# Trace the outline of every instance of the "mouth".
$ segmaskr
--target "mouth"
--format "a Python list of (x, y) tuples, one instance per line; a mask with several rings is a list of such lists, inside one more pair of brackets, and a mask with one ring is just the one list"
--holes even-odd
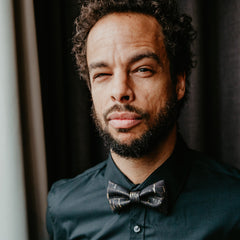
[(107, 120), (112, 127), (116, 129), (127, 129), (132, 128), (138, 125), (143, 121), (142, 117), (138, 114), (130, 112), (113, 112), (115, 113), (111, 113), (107, 118)]

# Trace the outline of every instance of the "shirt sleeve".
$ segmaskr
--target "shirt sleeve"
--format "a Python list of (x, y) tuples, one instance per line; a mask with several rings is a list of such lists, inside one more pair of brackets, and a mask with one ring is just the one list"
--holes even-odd
[(49, 240), (53, 240), (54, 239), (53, 232), (53, 223), (51, 218), (49, 206), (47, 207), (46, 220), (46, 225), (49, 236)]
[(56, 217), (54, 213), (55, 212), (57, 212), (53, 210), (58, 206), (57, 195), (58, 195), (57, 192), (58, 186), (62, 184), (61, 183), (65, 181), (61, 180), (52, 185), (51, 189), (48, 194), (47, 204), (46, 221), (46, 226), (49, 236), (49, 240), (60, 240), (60, 237), (56, 235), (58, 234), (55, 232), (59, 232), (58, 225), (56, 222)]

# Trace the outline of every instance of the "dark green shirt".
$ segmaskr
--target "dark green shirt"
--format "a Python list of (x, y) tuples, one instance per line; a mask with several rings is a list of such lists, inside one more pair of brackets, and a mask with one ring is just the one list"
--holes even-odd
[[(188, 149), (183, 142), (179, 141), (171, 157), (140, 185), (134, 185), (116, 166), (110, 156), (108, 160), (70, 180), (62, 180), (54, 184), (48, 196), (47, 227), (52, 240), (98, 240), (102, 239), (107, 240), (139, 240), (143, 239), (152, 240), (198, 240), (215, 239), (240, 240), (240, 176), (238, 171), (210, 159), (200, 153)], [(163, 214), (156, 210), (139, 205), (134, 206), (119, 213), (113, 213), (109, 205), (106, 194), (108, 182), (110, 180), (130, 190), (139, 190), (161, 179), (165, 180), (168, 196), (168, 214)]]

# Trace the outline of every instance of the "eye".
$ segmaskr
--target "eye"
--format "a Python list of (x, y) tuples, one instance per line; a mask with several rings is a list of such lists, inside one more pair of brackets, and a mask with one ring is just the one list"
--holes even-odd
[(154, 70), (152, 68), (148, 67), (141, 67), (137, 68), (134, 72), (135, 72), (135, 76), (136, 75), (139, 77), (145, 78), (150, 77), (154, 74)]
[(152, 72), (152, 70), (147, 68), (140, 68), (139, 67), (138, 72)]
[(98, 79), (105, 78), (103, 77), (111, 76), (111, 74), (107, 73), (98, 73), (93, 76), (93, 80)]

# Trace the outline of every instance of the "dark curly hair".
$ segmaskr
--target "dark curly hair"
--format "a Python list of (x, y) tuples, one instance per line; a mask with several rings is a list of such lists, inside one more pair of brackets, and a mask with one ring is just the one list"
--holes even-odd
[(181, 106), (185, 101), (189, 91), (189, 78), (191, 71), (195, 64), (191, 47), (193, 41), (196, 37), (196, 32), (191, 23), (193, 19), (185, 14), (180, 14), (177, 4), (175, 0), (98, 0), (86, 0), (81, 3), (81, 9), (80, 14), (75, 21), (76, 31), (73, 37), (73, 52), (75, 56), (77, 65), (81, 78), (87, 81), (88, 86), (90, 89), (90, 83), (86, 55), (86, 43), (89, 32), (96, 22), (106, 15), (117, 12), (118, 13), (128, 12), (141, 13), (155, 17), (161, 26), (165, 37), (164, 40), (165, 46), (170, 63), (170, 70), (173, 83), (176, 84), (176, 77), (181, 74), (185, 74), (186, 78), (186, 93), (184, 97), (181, 101)]

